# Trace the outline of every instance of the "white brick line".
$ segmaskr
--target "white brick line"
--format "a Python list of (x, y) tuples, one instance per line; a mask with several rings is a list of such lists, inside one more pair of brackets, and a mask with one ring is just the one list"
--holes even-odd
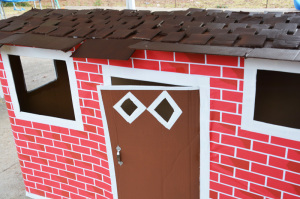
[[(243, 103), (232, 101), (225, 100), (213, 99), (209, 100), (212, 101), (216, 101), (221, 102), (225, 102), (233, 104), (237, 104), (238, 105)], [(218, 111), (223, 111), (221, 110), (220, 110)], [(239, 114), (237, 115), (242, 115), (240, 114)], [(212, 108), (211, 110), (213, 110)]]
[(288, 181), (286, 179), (286, 170), (283, 170), (283, 176), (282, 180), (284, 181)]
[[(247, 190), (248, 191), (251, 193), (253, 193), (259, 195), (261, 195), (255, 192), (250, 191), (250, 185), (253, 184), (264, 187), (269, 188), (282, 192), (282, 190), (278, 190), (278, 189), (272, 187), (268, 187), (264, 185), (254, 182), (245, 180), (245, 179), (235, 177), (238, 179), (248, 183)], [(225, 184), (227, 183), (221, 183), (220, 181), (220, 185), (221, 184), (235, 188), (236, 189), (243, 190), (245, 190), (238, 187), (235, 187), (231, 185)], [(232, 178), (232, 176), (221, 173), (222, 175)], [(262, 194), (261, 196), (263, 196)]]
[[(283, 157), (278, 155), (262, 152), (260, 152), (260, 153), (273, 156), (278, 158), (279, 157), (283, 159), (289, 160), (293, 160), (292, 159), (288, 159), (287, 156), (287, 147), (279, 145), (274, 144), (272, 143), (268, 143), (258, 140), (253, 140), (256, 142), (266, 144), (273, 146), (277, 146), (285, 149), (286, 150), (285, 153), (285, 157)], [(260, 151), (253, 150), (253, 151), (258, 152)], [(295, 161), (294, 159), (293, 161)], [(298, 162), (300, 162), (299, 160)]]
[(285, 148), (286, 152), (285, 150), (285, 159), (288, 159), (288, 150), (289, 152), (288, 148)]
[[(234, 124), (221, 121), (219, 122), (218, 120), (217, 122), (213, 121), (213, 122), (223, 124), (225, 124), (237, 127), (237, 128), (241, 126), (239, 125)], [(235, 113), (230, 113), (229, 111), (229, 114), (233, 114)], [(223, 113), (228, 113), (226, 112), (220, 112)], [(223, 132), (218, 132), (221, 133)], [(231, 133), (230, 135), (232, 135)]]
[(239, 78), (237, 85), (237, 90), (240, 91), (240, 87), (241, 81), (244, 81), (240, 79)]
[(265, 182), (264, 186), (267, 187), (267, 184), (268, 176), (265, 177)]
[(236, 157), (237, 153), (237, 148), (238, 148), (240, 147), (235, 147), (234, 150), (234, 157)]
[[(150, 60), (155, 61), (159, 61), (171, 63), (178, 63), (189, 64), (198, 65), (209, 66), (213, 66), (224, 67), (233, 68), (237, 69), (239, 67), (237, 66), (229, 66), (225, 65), (213, 64), (207, 64), (206, 58), (206, 54), (205, 56), (205, 61), (206, 62), (202, 63), (186, 62), (178, 61), (174, 59), (174, 61), (159, 59), (150, 59), (146, 58), (148, 59), (140, 58), (131, 58), (133, 59), (145, 61)], [(241, 70), (243, 70), (242, 68)]]
[[(240, 128), (236, 128), (235, 136), (238, 137), (242, 138), (242, 137), (238, 135), (239, 129)], [(246, 138), (247, 140), (251, 140), (252, 139)], [(243, 139), (244, 139), (244, 138), (243, 137)]]
[[(216, 182), (223, 185), (225, 185), (234, 189), (238, 189), (242, 190), (247, 191), (247, 189), (243, 189), (238, 187), (236, 187), (232, 185), (220, 182)], [(248, 182), (246, 180), (240, 179), (243, 181)], [(222, 175), (226, 176), (228, 175), (223, 174)], [(231, 178), (232, 178), (232, 176), (227, 176)], [(209, 180), (215, 182), (217, 181), (211, 180)], [(211, 188), (210, 188), (210, 190), (215, 190)], [(223, 194), (225, 193), (221, 192), (219, 192)], [(229, 194), (224, 194), (227, 195)]]
[(242, 91), (235, 90), (233, 89), (228, 89), (224, 88), (212, 87), (211, 85), (210, 89), (213, 89), (223, 91), (223, 90), (226, 91), (234, 92), (238, 92), (242, 93)]
[(282, 195), (281, 199), (283, 198), (284, 193), (286, 193), (292, 195), (296, 197), (298, 197), (300, 196), (292, 193), (291, 193), (283, 191), (282, 190)]
[(173, 62), (176, 62), (176, 59), (175, 52), (173, 52)]
[[(262, 197), (266, 197), (265, 196), (255, 192), (249, 191), (247, 191), (256, 195), (258, 195)], [(243, 190), (239, 188), (238, 188), (236, 189)], [(263, 185), (259, 184), (257, 184), (261, 186)]]
[(232, 196), (236, 195), (235, 194), (235, 187), (233, 187)]

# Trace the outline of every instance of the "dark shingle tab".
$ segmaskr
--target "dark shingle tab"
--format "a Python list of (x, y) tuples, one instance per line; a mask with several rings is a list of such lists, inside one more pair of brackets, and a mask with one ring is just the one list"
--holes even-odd
[(219, 46), (233, 46), (233, 45), (238, 38), (239, 35), (237, 34), (218, 34), (213, 36), (216, 38), (214, 38), (210, 44), (210, 45)]
[(151, 40), (161, 32), (159, 29), (145, 29), (138, 31), (138, 32), (134, 37), (133, 35), (133, 39), (137, 39), (146, 40), (150, 41)]
[(190, 36), (190, 37), (182, 41), (182, 43), (187, 44), (202, 45), (206, 45), (208, 42), (213, 36), (209, 34), (193, 34), (191, 35)]
[[(105, 10), (101, 9), (81, 10), (63, 10), (45, 9), (43, 10), (33, 9), (21, 15), (0, 21), (0, 33), (6, 36), (18, 34), (24, 34), (50, 36), (44, 38), (65, 38), (99, 39), (114, 40), (118, 41), (125, 40), (133, 40), (137, 42), (143, 40), (161, 43), (161, 45), (154, 45), (161, 48), (168, 43), (174, 43), (183, 44), (193, 48), (198, 45), (214, 46), (213, 51), (219, 46), (234, 48), (239, 48), (239, 46), (251, 48), (269, 48), (292, 49), (299, 49), (299, 39), (300, 31), (297, 30), (300, 23), (300, 14), (292, 12), (291, 13), (275, 12), (262, 13), (256, 12), (237, 12), (217, 10), (191, 9), (168, 12), (166, 11), (152, 12), (148, 10), (143, 11), (129, 10)], [(13, 42), (13, 39), (19, 39), (14, 36), (9, 41)], [(27, 37), (31, 39), (33, 36)]]
[(260, 48), (262, 48), (263, 47), (266, 40), (266, 36), (262, 35), (243, 35), (242, 34), (241, 39), (238, 43), (238, 46), (241, 47)]
[(185, 32), (172, 32), (170, 33), (161, 40), (163, 42), (167, 42), (174, 43), (178, 42), (182, 40), (186, 34)]

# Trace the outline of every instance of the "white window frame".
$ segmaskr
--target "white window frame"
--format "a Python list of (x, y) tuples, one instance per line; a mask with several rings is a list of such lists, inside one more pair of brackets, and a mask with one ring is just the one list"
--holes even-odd
[(241, 128), (245, 130), (279, 137), (293, 140), (300, 141), (300, 129), (298, 129), (272, 124), (254, 120), (255, 101), (256, 93), (256, 84), (257, 70), (265, 70), (283, 72), (293, 73), (300, 74), (300, 69), (299, 62), (283, 61), (276, 60), (258, 59), (251, 59), (245, 59), (244, 89), (243, 102), (242, 123)]
[[(167, 91), (163, 91), (148, 108), (147, 108), (150, 113), (164, 126), (168, 129), (170, 130), (182, 113), (182, 111), (180, 108)], [(157, 107), (165, 98), (173, 109), (173, 112), (168, 122), (163, 119), (155, 110)]]
[[(127, 122), (131, 124), (134, 120), (138, 118), (146, 109), (146, 107), (130, 92), (128, 92), (123, 98), (116, 103), (113, 107)], [(130, 99), (132, 102), (136, 107), (136, 108), (131, 115), (129, 115), (123, 110), (122, 105), (127, 99)]]
[[(78, 90), (76, 80), (75, 72), (73, 62), (73, 58), (71, 58), (71, 52), (64, 52), (56, 50), (52, 50), (35, 48), (28, 47), (10, 46), (3, 46), (1, 49), (1, 53), (3, 61), (4, 67), (7, 77), (8, 85), (15, 114), (17, 119), (19, 119), (51, 125), (73, 129), (78, 130), (83, 130), (83, 124), (80, 107), (79, 100)], [(71, 120), (54, 117), (25, 112), (20, 111), (20, 106), (17, 95), (12, 72), (10, 64), (8, 55), (25, 56), (30, 57), (43, 58), (57, 60), (62, 60), (66, 62), (69, 79), (71, 94), (74, 112), (75, 120)]]
[[(183, 74), (168, 72), (146, 70), (113, 66), (103, 65), (102, 68), (103, 72), (104, 86), (99, 85), (98, 87), (99, 99), (102, 99), (100, 90), (105, 89), (108, 85), (112, 89), (111, 77), (115, 77), (129, 79), (137, 80), (154, 82), (158, 83), (182, 86), (197, 87), (200, 91), (200, 154), (200, 199), (209, 199), (210, 169), (210, 137), (209, 133), (210, 115), (210, 78), (206, 76)], [(113, 157), (113, 153), (105, 114), (102, 112), (102, 117), (106, 141), (108, 158), (110, 175), (111, 179), (113, 198), (118, 199), (117, 185)], [(135, 86), (122, 86), (126, 89), (135, 89)], [(102, 111), (104, 111), (104, 106), (102, 100), (100, 100), (100, 106)], [(184, 90), (189, 90), (189, 88), (184, 88)], [(119, 89), (120, 85), (115, 87)], [(148, 88), (152, 90), (150, 85)], [(156, 86), (156, 90), (160, 89)], [(173, 87), (174, 91), (177, 87)]]

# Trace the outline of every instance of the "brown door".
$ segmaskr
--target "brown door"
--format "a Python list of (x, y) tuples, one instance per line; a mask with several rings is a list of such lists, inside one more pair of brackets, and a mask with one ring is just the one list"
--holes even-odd
[(162, 87), (158, 90), (116, 90), (100, 90), (103, 101), (111, 144), (115, 170), (118, 196), (118, 199), (199, 199), (200, 187), (199, 177), (200, 163), (200, 101), (199, 90), (187, 90), (170, 88)]

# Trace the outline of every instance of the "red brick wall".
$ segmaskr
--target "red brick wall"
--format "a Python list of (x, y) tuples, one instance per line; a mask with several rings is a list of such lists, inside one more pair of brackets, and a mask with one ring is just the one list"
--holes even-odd
[(112, 198), (105, 143), (98, 97), (96, 86), (103, 83), (101, 64), (126, 67), (210, 76), (211, 92), (210, 132), (211, 140), (211, 166), (210, 197), (214, 199), (233, 198), (300, 198), (300, 142), (293, 141), (258, 133), (241, 130), (241, 120), (243, 91), (244, 59), (237, 57), (150, 51), (143, 51), (139, 50), (127, 61), (87, 59), (74, 59), (74, 66), (76, 74), (82, 114), (85, 125), (85, 132), (78, 131), (26, 121), (22, 121), (15, 118), (2, 62), (0, 64), (0, 77), (16, 143), (27, 191), (36, 194), (53, 198)]

